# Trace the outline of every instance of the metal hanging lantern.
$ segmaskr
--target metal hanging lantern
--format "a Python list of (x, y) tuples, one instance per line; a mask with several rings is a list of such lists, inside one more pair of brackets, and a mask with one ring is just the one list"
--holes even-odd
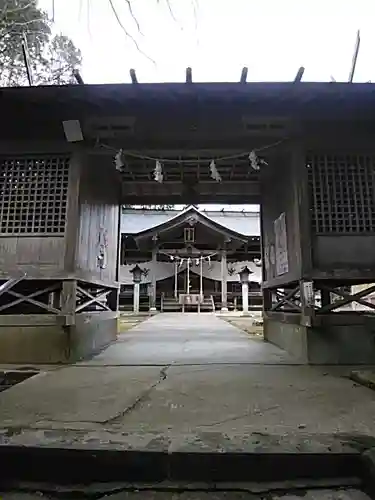
[(136, 283), (140, 283), (142, 278), (143, 272), (143, 271), (137, 264), (130, 272), (132, 273), (133, 277), (133, 282)]

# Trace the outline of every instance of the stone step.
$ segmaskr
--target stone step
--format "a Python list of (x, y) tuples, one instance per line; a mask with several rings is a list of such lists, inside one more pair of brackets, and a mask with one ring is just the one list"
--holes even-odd
[(53, 500), (66, 499), (94, 499), (98, 498), (102, 500), (262, 500), (266, 499), (281, 500), (371, 500), (371, 498), (360, 486), (348, 484), (344, 480), (342, 484), (335, 484), (306, 481), (302, 483), (285, 482), (277, 483), (257, 483), (231, 484), (223, 486), (202, 483), (196, 484), (180, 483), (144, 484), (110, 483), (102, 484), (94, 483), (89, 485), (51, 484), (16, 484), (12, 489), (5, 491), (0, 491), (0, 497), (9, 500), (39, 500), (43, 497)]
[(319, 482), (321, 488), (328, 485), (363, 485), (372, 490), (375, 473), (372, 449), (373, 439), (360, 441), (356, 438), (351, 439), (346, 434), (341, 440), (339, 435), (309, 435), (299, 434), (265, 436), (261, 439), (258, 434), (233, 436), (207, 431), (195, 434), (165, 435), (144, 432), (130, 433), (105, 431), (21, 429), (0, 429), (0, 462), (2, 466), (0, 478), (0, 489), (17, 481), (58, 483), (65, 482), (84, 484), (114, 481), (128, 483), (201, 483), (221, 485), (235, 483), (293, 482), (306, 487), (313, 481)]
[(59, 482), (68, 480), (75, 483), (116, 481), (137, 482), (171, 481), (178, 482), (207, 482), (211, 483), (234, 482), (256, 482), (310, 480), (337, 480), (361, 483), (364, 472), (359, 456), (327, 454), (289, 453), (241, 453), (241, 451), (225, 452), (195, 452), (179, 450), (173, 453), (151, 450), (92, 449), (88, 447), (81, 449), (23, 446), (0, 446), (0, 458), (2, 465), (2, 476), (0, 482), (0, 487), (6, 481), (38, 481)]

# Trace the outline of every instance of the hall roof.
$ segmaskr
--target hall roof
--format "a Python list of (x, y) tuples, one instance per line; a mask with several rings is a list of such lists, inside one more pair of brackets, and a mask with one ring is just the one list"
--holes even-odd
[(122, 84), (95, 84), (6, 88), (0, 88), (0, 100), (3, 108), (8, 110), (22, 109), (25, 114), (35, 110), (40, 113), (52, 108), (54, 112), (58, 109), (65, 115), (76, 117), (83, 113), (91, 113), (115, 110), (118, 115), (125, 110), (129, 112), (129, 107), (136, 110), (153, 108), (167, 103), (190, 106), (203, 103), (224, 105), (229, 103), (246, 107), (252, 114), (263, 115), (302, 115), (312, 117), (354, 115), (361, 118), (366, 115), (371, 117), (375, 102), (375, 86), (371, 83), (307, 82), (287, 82), (205, 83), (144, 83)]
[(195, 214), (213, 225), (219, 230), (223, 230), (238, 238), (260, 237), (260, 227), (259, 212), (253, 212), (243, 211), (239, 212), (231, 211), (211, 211), (199, 210), (192, 205), (183, 210), (161, 210), (139, 209), (126, 209), (122, 210), (121, 229), (122, 233), (130, 235), (140, 235), (157, 230), (162, 230), (167, 228), (174, 222), (182, 221), (191, 215)]

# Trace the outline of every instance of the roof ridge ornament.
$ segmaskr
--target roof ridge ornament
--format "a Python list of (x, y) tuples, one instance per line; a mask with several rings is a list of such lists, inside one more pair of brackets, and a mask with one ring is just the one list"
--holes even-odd
[(187, 221), (190, 226), (194, 226), (197, 223), (198, 219), (196, 214), (194, 214), (190, 216), (187, 220)]

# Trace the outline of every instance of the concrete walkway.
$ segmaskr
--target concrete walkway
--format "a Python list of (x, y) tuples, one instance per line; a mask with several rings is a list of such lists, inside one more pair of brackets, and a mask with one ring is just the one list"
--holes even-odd
[(187, 313), (165, 313), (154, 316), (126, 333), (119, 336), (118, 341), (89, 362), (80, 363), (87, 365), (136, 366), (151, 365), (155, 366), (174, 365), (181, 365), (244, 364), (298, 364), (298, 362), (281, 349), (263, 341), (262, 338), (251, 336), (210, 313), (201, 314)]
[[(211, 314), (162, 314), (149, 319), (120, 336), (119, 340), (92, 360), (46, 371), (0, 393), (0, 457), (6, 466), (3, 476), (30, 479), (29, 464), (33, 464), (33, 480), (46, 481), (47, 471), (53, 469), (65, 481), (68, 476), (73, 483), (100, 481), (166, 481), (276, 481), (312, 477), (351, 477), (357, 468), (361, 452), (375, 447), (375, 401), (374, 392), (345, 378), (340, 371), (300, 365), (281, 350), (249, 335)], [(79, 457), (89, 461), (82, 464)]]
[(375, 434), (375, 399), (372, 391), (328, 370), (300, 365), (281, 350), (249, 335), (211, 314), (161, 314), (147, 320), (121, 336), (118, 341), (90, 361), (40, 374), (0, 394), (0, 427), (56, 429), (109, 429), (133, 432), (190, 432), (198, 430), (235, 433), (248, 432), (276, 433), (305, 431), (314, 433), (339, 432)]
[(224, 433), (228, 435), (261, 433), (281, 436), (286, 433), (338, 433), (375, 435), (375, 400), (373, 391), (356, 384), (332, 370), (299, 365), (280, 349), (250, 336), (211, 314), (166, 314), (153, 317), (121, 336), (118, 341), (92, 360), (42, 373), (0, 394), (0, 428), (86, 430), (98, 432), (127, 432), (140, 439), (142, 435), (157, 433), (164, 435), (198, 432)]

